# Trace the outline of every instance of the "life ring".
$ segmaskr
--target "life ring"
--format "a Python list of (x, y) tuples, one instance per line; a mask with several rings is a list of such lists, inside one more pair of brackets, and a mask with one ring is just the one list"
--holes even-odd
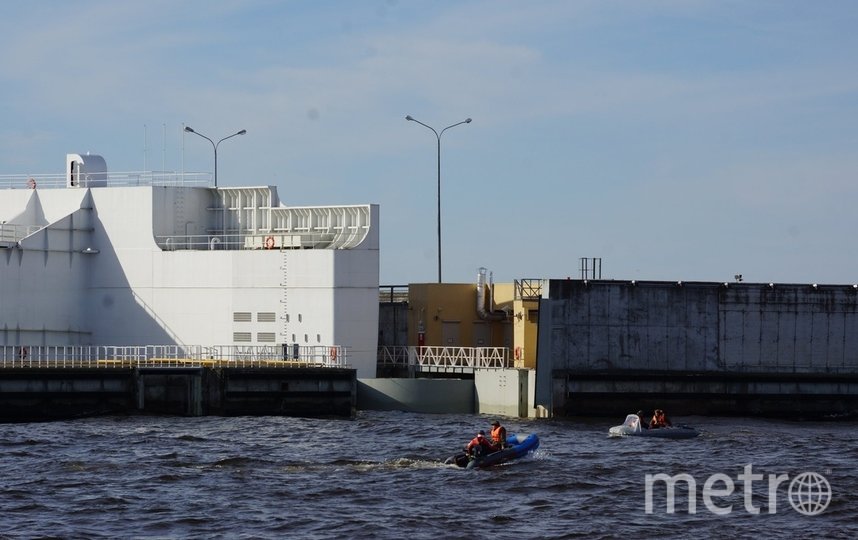
[(264, 245), (266, 249), (273, 249), (275, 246), (275, 240), (273, 236), (267, 236), (264, 241)]
[(520, 347), (515, 347), (514, 352), (514, 356), (515, 360), (520, 360), (521, 358), (521, 347), (519, 346)]
[(336, 360), (337, 358), (337, 347), (333, 346), (329, 348), (329, 353), (331, 360)]
[(35, 189), (37, 185), (37, 184), (34, 178), (29, 178), (27, 182), (27, 184), (28, 188), (33, 189)]

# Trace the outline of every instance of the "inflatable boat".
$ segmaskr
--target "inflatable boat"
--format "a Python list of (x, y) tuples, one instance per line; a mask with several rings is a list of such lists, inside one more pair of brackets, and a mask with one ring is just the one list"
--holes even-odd
[(469, 456), (464, 452), (450, 457), (444, 462), (447, 464), (454, 464), (460, 467), (469, 469), (478, 468), (485, 468), (514, 460), (523, 457), (537, 449), (539, 445), (539, 439), (536, 434), (522, 435), (513, 434), (507, 437), (507, 447), (501, 450), (477, 456)]
[(611, 427), (609, 431), (609, 436), (632, 436), (662, 438), (675, 439), (687, 439), (696, 437), (700, 434), (696, 429), (686, 426), (676, 426), (648, 429), (642, 428), (640, 418), (635, 414), (629, 414), (622, 425)]

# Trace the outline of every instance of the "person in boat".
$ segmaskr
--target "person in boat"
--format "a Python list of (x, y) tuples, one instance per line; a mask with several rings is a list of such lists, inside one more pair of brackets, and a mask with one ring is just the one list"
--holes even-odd
[(480, 430), (473, 440), (471, 440), (465, 448), (465, 451), (468, 457), (478, 457), (495, 451), (495, 449), (486, 436), (484, 431)]
[(505, 428), (500, 424), (498, 420), (494, 420), (491, 424), (491, 441), (495, 449), (500, 450), (506, 447), (507, 445), (506, 441), (507, 437), (507, 433)]
[(645, 416), (643, 410), (639, 410), (636, 414), (639, 420), (639, 426), (640, 424), (642, 430), (644, 429), (648, 429), (649, 425), (647, 421), (646, 423)]
[(670, 427), (672, 424), (666, 416), (663, 410), (659, 409), (656, 409), (652, 418), (649, 424), (649, 428), (653, 429), (658, 428)]

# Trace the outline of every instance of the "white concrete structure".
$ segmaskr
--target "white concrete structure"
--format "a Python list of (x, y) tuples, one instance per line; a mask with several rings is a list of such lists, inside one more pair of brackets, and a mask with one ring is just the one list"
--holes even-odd
[(379, 246), (378, 205), (288, 208), (280, 203), (275, 187), (209, 188), (196, 176), (109, 173), (101, 156), (69, 154), (64, 175), (42, 176), (0, 176), (0, 345), (150, 345), (154, 344), (278, 346), (286, 344), (345, 347), (349, 363), (361, 378), (375, 377), (378, 324)]

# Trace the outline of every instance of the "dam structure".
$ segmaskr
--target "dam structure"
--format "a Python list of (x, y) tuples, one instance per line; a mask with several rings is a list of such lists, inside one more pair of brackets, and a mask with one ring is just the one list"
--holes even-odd
[(661, 408), (678, 415), (740, 415), (796, 418), (849, 416), (858, 412), (858, 285), (636, 281), (568, 279), (547, 281), (540, 304), (537, 349), (536, 405), (547, 408), (553, 416), (611, 415), (617, 417), (643, 409)]
[[(5, 367), (19, 369), (46, 367), (62, 370), (63, 359), (80, 360), (77, 350), (102, 351), (85, 355), (93, 362), (127, 362), (136, 355), (115, 354), (117, 348), (177, 347), (169, 362), (190, 361), (193, 369), (230, 369), (230, 359), (257, 357), (269, 363), (264, 366), (297, 369), (308, 364), (351, 371), (350, 377), (375, 377), (378, 323), (379, 239), (377, 205), (290, 207), (282, 204), (275, 186), (239, 187), (211, 187), (208, 173), (108, 172), (106, 161), (99, 155), (69, 154), (62, 174), (0, 176), (0, 359)], [(145, 353), (146, 369), (156, 369), (157, 355)], [(204, 360), (218, 361), (217, 366), (205, 366)]]

